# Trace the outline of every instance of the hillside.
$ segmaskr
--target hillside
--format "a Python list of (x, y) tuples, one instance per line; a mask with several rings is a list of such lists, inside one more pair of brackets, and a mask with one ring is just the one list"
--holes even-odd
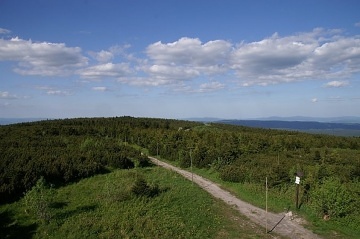
[[(147, 180), (149, 161), (146, 155), (156, 155), (183, 168), (192, 169), (229, 189), (242, 199), (264, 208), (264, 181), (266, 177), (269, 182), (269, 207), (272, 211), (281, 212), (286, 208), (301, 214), (310, 221), (312, 229), (328, 238), (356, 238), (360, 233), (359, 201), (360, 189), (360, 139), (352, 137), (339, 137), (327, 135), (315, 135), (292, 131), (254, 128), (215, 123), (206, 123), (176, 120), (124, 117), (112, 118), (86, 118), (43, 121), (0, 126), (0, 179), (2, 183), (0, 189), (0, 197), (3, 204), (2, 211), (11, 218), (17, 218), (18, 213), (12, 203), (22, 202), (24, 193), (28, 194), (41, 177), (59, 189), (80, 183), (86, 179), (106, 177), (116, 170), (134, 172), (141, 169)], [(303, 175), (299, 189), (299, 206), (295, 208), (294, 197), (294, 177), (296, 173)], [(150, 180), (146, 193), (153, 194), (157, 182)], [(172, 184), (172, 176), (167, 176), (166, 180)], [(40, 229), (41, 225), (36, 221), (35, 226)], [(85, 220), (90, 224), (92, 216)], [(89, 215), (98, 216), (86, 210)], [(159, 189), (165, 188), (159, 183)], [(86, 197), (87, 193), (83, 193), (81, 197)]]
[[(26, 199), (12, 204), (0, 207), (0, 238), (7, 238), (102, 238), (156, 238), (160, 239), (179, 238), (254, 238), (264, 233), (261, 227), (250, 221), (221, 202), (211, 197), (204, 191), (172, 172), (156, 167), (143, 168), (145, 169), (115, 170), (105, 175), (98, 175), (67, 186), (58, 188), (52, 191), (51, 204), (46, 212), (48, 216), (46, 220), (35, 215), (26, 207)], [(151, 197), (138, 196), (131, 191), (138, 177), (143, 177), (149, 185), (157, 185), (160, 190), (158, 194)], [(42, 188), (41, 194), (47, 194), (51, 189)], [(270, 234), (268, 238), (275, 238)]]

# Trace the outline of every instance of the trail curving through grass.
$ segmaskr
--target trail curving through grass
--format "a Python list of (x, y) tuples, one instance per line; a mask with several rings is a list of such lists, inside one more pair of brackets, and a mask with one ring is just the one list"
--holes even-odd
[(149, 157), (152, 162), (157, 165), (174, 171), (196, 184), (216, 198), (218, 198), (222, 200), (229, 205), (233, 206), (242, 214), (246, 216), (251, 220), (265, 228), (267, 223), (267, 228), (273, 232), (277, 233), (284, 236), (294, 239), (319, 239), (322, 238), (311, 231), (305, 228), (288, 214), (283, 213), (279, 214), (268, 212), (260, 208), (254, 206), (237, 198), (229, 192), (223, 189), (218, 185), (211, 181), (191, 172), (184, 170), (159, 160), (154, 157)]

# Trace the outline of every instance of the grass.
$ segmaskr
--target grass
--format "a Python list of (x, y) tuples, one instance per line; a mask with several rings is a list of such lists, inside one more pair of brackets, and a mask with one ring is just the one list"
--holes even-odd
[[(0, 238), (17, 238), (20, 234), (22, 238), (170, 238), (264, 238), (265, 230), (245, 218), (236, 211), (210, 195), (176, 173), (157, 167), (143, 169), (115, 170), (110, 173), (85, 179), (73, 184), (56, 189), (51, 208), (52, 219), (47, 223), (40, 222), (32, 215), (27, 213), (23, 200), (14, 203), (0, 206), (1, 219), (0, 232)], [(138, 197), (131, 193), (131, 187), (138, 177), (142, 177), (151, 185), (158, 185), (160, 189), (160, 194), (154, 197)], [(270, 239), (273, 235), (268, 235)]]

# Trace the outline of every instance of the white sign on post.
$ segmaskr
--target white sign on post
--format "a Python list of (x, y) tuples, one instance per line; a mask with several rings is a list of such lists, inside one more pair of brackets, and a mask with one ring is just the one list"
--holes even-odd
[(300, 177), (296, 176), (295, 179), (295, 184), (300, 184)]

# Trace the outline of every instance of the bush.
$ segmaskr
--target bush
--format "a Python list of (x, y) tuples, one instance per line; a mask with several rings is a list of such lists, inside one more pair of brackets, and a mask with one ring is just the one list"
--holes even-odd
[(160, 192), (159, 186), (156, 184), (152, 186), (148, 185), (148, 184), (145, 179), (141, 178), (138, 178), (135, 182), (131, 189), (132, 193), (133, 193), (137, 196), (153, 197), (158, 195)]
[(186, 156), (182, 157), (181, 157), (179, 162), (179, 166), (182, 168), (189, 168), (191, 165), (191, 159), (186, 157)]
[(138, 165), (136, 166), (141, 167), (148, 167), (152, 165), (152, 164), (148, 157), (144, 155), (141, 155), (138, 159)]
[(110, 165), (111, 166), (115, 168), (124, 169), (129, 169), (134, 168), (134, 164), (131, 160), (126, 157), (119, 156), (121, 157), (116, 157), (111, 160)]
[(350, 215), (355, 209), (355, 198), (353, 194), (347, 189), (345, 185), (341, 183), (339, 179), (330, 177), (324, 180), (322, 185), (321, 185), (311, 193), (311, 201), (312, 206), (318, 214), (322, 215), (327, 217), (334, 218), (344, 217)]
[(226, 165), (228, 166), (224, 166), (220, 171), (220, 178), (225, 181), (234, 182), (245, 182), (246, 178), (246, 170), (245, 168), (241, 166), (231, 165)]

